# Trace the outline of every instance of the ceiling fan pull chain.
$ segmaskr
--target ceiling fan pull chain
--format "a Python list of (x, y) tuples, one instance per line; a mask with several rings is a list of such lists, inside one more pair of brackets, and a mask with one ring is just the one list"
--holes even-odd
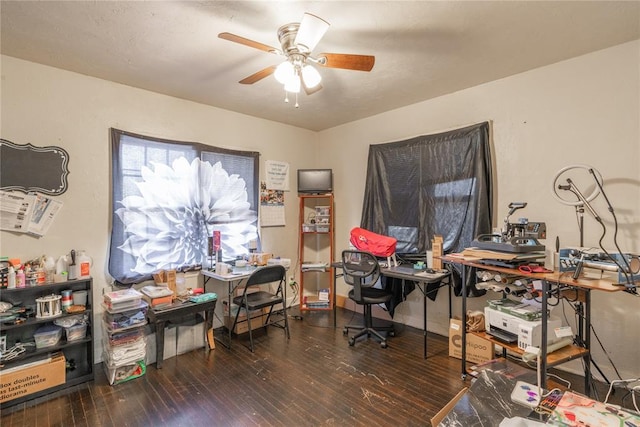
[(289, 103), (288, 94), (288, 93), (285, 89), (285, 97), (284, 101), (285, 103)]
[(295, 108), (299, 108), (298, 99), (298, 93), (296, 93), (295, 96), (296, 100), (295, 104)]

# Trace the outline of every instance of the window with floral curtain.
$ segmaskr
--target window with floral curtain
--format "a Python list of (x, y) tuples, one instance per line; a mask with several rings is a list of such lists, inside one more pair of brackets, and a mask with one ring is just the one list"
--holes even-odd
[(112, 233), (108, 266), (110, 274), (118, 284), (129, 285), (150, 279), (153, 272), (169, 269), (185, 269), (206, 265), (210, 260), (207, 242), (214, 231), (220, 231), (223, 260), (229, 260), (247, 254), (249, 242), (258, 240), (257, 216), (259, 188), (259, 153), (224, 149), (197, 143), (173, 141), (139, 135), (111, 128), (112, 162)]

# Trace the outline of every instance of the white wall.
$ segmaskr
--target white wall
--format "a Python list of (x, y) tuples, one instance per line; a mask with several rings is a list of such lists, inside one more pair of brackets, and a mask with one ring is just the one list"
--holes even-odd
[[(282, 160), (290, 162), (292, 170), (311, 166), (334, 168), (336, 207), (336, 255), (347, 246), (349, 230), (360, 222), (368, 145), (400, 140), (489, 120), (492, 124), (496, 182), (496, 223), (503, 221), (509, 201), (526, 201), (530, 203), (520, 216), (547, 223), (550, 246), (558, 235), (563, 246), (578, 245), (578, 232), (572, 207), (559, 204), (551, 195), (551, 182), (558, 169), (573, 163), (590, 163), (605, 177), (605, 187), (617, 213), (621, 226), (619, 240), (624, 252), (640, 252), (638, 225), (640, 218), (639, 42), (633, 42), (327, 130), (315, 133), (7, 57), (2, 56), (1, 107), (1, 137), (20, 144), (31, 143), (38, 146), (58, 145), (70, 152), (69, 190), (59, 198), (65, 207), (47, 235), (39, 239), (1, 231), (0, 255), (29, 259), (45, 254), (59, 256), (73, 248), (86, 250), (94, 257), (94, 300), (108, 285), (105, 264), (109, 239), (110, 203), (109, 127), (170, 139), (195, 141), (218, 146), (261, 151), (261, 160)], [(639, 350), (640, 299), (624, 293), (611, 294), (593, 293), (593, 325), (623, 377), (637, 376), (636, 356)], [(290, 192), (286, 198), (287, 227), (263, 228), (264, 250), (297, 260), (297, 198)], [(416, 291), (398, 309), (396, 320), (421, 328), (422, 301)], [(447, 335), (446, 298), (442, 292), (434, 303), (429, 301), (429, 330)], [(600, 227), (587, 216), (585, 244), (596, 246)], [(595, 358), (611, 379), (616, 378), (603, 354), (596, 347)], [(612, 228), (602, 197), (593, 203)], [(481, 308), (485, 299), (471, 300), (471, 308)], [(347, 289), (340, 281), (338, 293), (346, 296)], [(100, 338), (98, 330), (96, 356), (100, 355)], [(460, 298), (455, 298), (455, 310), (459, 313)], [(308, 156), (310, 148), (318, 155)]]
[[(579, 234), (573, 207), (562, 205), (551, 195), (552, 182), (557, 171), (570, 164), (585, 163), (594, 166), (604, 176), (606, 192), (614, 207), (620, 224), (618, 239), (623, 252), (640, 253), (638, 230), (640, 219), (640, 107), (640, 44), (636, 41), (399, 109), (321, 132), (318, 143), (323, 148), (319, 162), (324, 166), (333, 168), (336, 185), (336, 254), (347, 247), (349, 230), (360, 223), (368, 145), (402, 140), (415, 136), (435, 133), (484, 121), (492, 121), (494, 168), (497, 200), (495, 226), (500, 226), (512, 201), (526, 201), (529, 205), (511, 218), (526, 217), (533, 221), (545, 221), (548, 229), (547, 246), (552, 248), (558, 235), (562, 247), (579, 245)], [(640, 350), (640, 298), (621, 292), (614, 294), (593, 292), (593, 326), (623, 377), (638, 376), (637, 354)], [(422, 326), (422, 299), (416, 290), (398, 309), (396, 319), (416, 327)], [(429, 301), (429, 330), (446, 335), (448, 314), (445, 293), (441, 292), (435, 302)], [(604, 243), (606, 248), (615, 250), (612, 243), (613, 225), (601, 195), (592, 203), (606, 222), (609, 231)], [(585, 218), (585, 246), (597, 246), (601, 227), (587, 214)], [(595, 359), (611, 380), (616, 378), (605, 356), (594, 341)], [(484, 298), (470, 300), (472, 309), (484, 306)], [(338, 294), (347, 294), (346, 286), (340, 281)], [(460, 298), (455, 298), (455, 313), (460, 313)], [(569, 369), (581, 369), (577, 364)], [(567, 316), (574, 317), (567, 308)]]
[[(285, 194), (287, 227), (262, 228), (263, 250), (295, 260), (297, 253), (297, 202), (295, 169), (312, 166), (313, 157), (308, 153), (316, 147), (317, 133), (170, 97), (8, 57), (2, 56), (1, 137), (17, 144), (31, 143), (36, 146), (61, 146), (70, 155), (68, 191), (56, 198), (65, 204), (46, 236), (39, 238), (2, 231), (0, 235), (0, 255), (30, 260), (45, 254), (57, 257), (74, 249), (84, 249), (93, 258), (94, 302), (101, 301), (103, 290), (111, 285), (106, 272), (111, 220), (110, 191), (110, 152), (109, 129), (113, 127), (140, 134), (184, 141), (195, 141), (215, 146), (260, 151), (261, 175), (264, 179), (264, 160), (289, 161), (294, 172), (291, 183), (294, 192)], [(96, 361), (101, 359), (101, 329), (94, 328)], [(100, 304), (94, 304), (95, 314), (101, 315)], [(206, 289), (223, 294), (225, 289)]]

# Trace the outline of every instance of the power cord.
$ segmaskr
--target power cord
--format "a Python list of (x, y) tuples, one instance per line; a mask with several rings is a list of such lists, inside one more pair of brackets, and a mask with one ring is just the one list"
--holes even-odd
[[(295, 303), (297, 299), (299, 303), (299, 286), (296, 280), (295, 281), (295, 276), (291, 276), (289, 279), (288, 284), (289, 287), (293, 293), (293, 298), (287, 309), (288, 311)], [(299, 315), (288, 315), (292, 318), (296, 320), (303, 320), (303, 317)]]
[[(639, 382), (640, 378), (629, 379), (623, 380), (623, 379), (611, 381), (608, 391), (605, 398), (604, 403), (607, 404), (610, 396), (616, 384), (622, 384), (626, 386), (635, 382)], [(635, 393), (633, 393), (634, 390), (640, 388), (640, 385), (631, 388), (632, 394), (632, 399), (637, 411), (638, 409), (635, 400)]]

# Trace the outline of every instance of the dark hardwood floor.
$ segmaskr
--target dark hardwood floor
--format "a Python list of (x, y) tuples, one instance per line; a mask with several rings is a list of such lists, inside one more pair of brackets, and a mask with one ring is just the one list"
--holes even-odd
[[(157, 425), (180, 426), (371, 426), (384, 425), (407, 426), (429, 426), (431, 417), (470, 381), (461, 380), (459, 360), (448, 357), (447, 338), (432, 334), (428, 336), (428, 359), (422, 358), (422, 331), (398, 324), (396, 336), (388, 340), (389, 347), (383, 350), (374, 340), (359, 342), (351, 348), (342, 332), (342, 325), (359, 320), (361, 315), (338, 309), (338, 329), (331, 327), (331, 316), (326, 312), (305, 313), (304, 320), (290, 320), (291, 339), (286, 341), (283, 331), (273, 328), (257, 337), (255, 353), (251, 353), (240, 338), (235, 340), (230, 351), (218, 344), (214, 351), (200, 349), (165, 360), (162, 369), (157, 370), (154, 364), (148, 366), (145, 376), (114, 386), (109, 385), (100, 365), (96, 365), (96, 377), (94, 381), (40, 399), (3, 409), (0, 423), (1, 427), (22, 426), (143, 426)], [(582, 381), (574, 381), (579, 392)]]

